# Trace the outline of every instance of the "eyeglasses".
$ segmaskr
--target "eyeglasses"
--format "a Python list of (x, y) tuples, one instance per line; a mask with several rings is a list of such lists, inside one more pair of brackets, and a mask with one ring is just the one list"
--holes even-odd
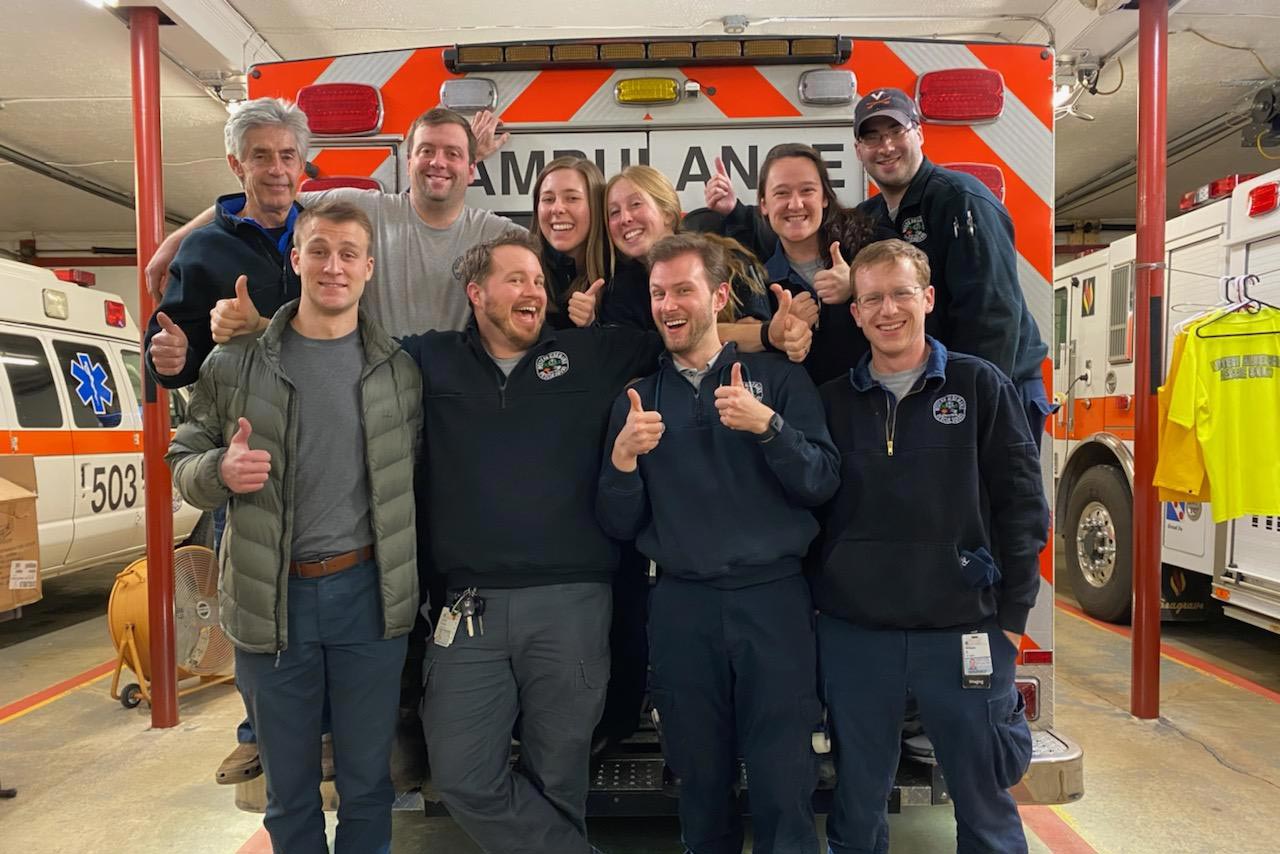
[(915, 124), (906, 126), (899, 125), (884, 132), (869, 132), (858, 137), (858, 142), (870, 148), (876, 148), (880, 146), (887, 140), (896, 144), (901, 142), (909, 131), (915, 128)]
[(868, 294), (858, 297), (854, 300), (861, 310), (869, 312), (879, 310), (884, 304), (887, 299), (891, 299), (897, 306), (911, 301), (918, 294), (923, 291), (923, 286), (916, 286), (902, 287), (883, 293)]

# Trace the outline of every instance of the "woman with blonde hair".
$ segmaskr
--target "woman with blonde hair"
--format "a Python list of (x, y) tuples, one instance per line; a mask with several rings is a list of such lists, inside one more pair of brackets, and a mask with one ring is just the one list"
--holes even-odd
[(555, 158), (540, 171), (533, 188), (533, 221), (531, 231), (542, 261), (548, 296), (546, 323), (555, 328), (590, 325), (595, 319), (598, 295), (610, 273), (611, 251), (605, 228), (603, 207), (604, 175), (594, 163), (576, 154)]

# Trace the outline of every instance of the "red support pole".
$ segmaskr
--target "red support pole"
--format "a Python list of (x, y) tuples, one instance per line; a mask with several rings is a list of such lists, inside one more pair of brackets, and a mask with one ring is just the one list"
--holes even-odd
[[(170, 472), (164, 460), (170, 433), (168, 399), (165, 390), (157, 386), (147, 371), (144, 356), (143, 449), (147, 535), (147, 569), (151, 672), (152, 726), (158, 728), (174, 727), (178, 722), (172, 549), (173, 533)], [(141, 318), (150, 317), (154, 307), (145, 279), (145, 267), (163, 237), (164, 209), (160, 123), (158, 10), (150, 7), (131, 7), (129, 11), (134, 128), (139, 304)]]
[(1136, 412), (1134, 490), (1134, 583), (1131, 715), (1150, 720), (1159, 716), (1161, 547), (1159, 501), (1153, 482), (1158, 448), (1158, 416), (1156, 392), (1163, 375), (1164, 266), (1166, 203), (1166, 137), (1168, 0), (1139, 0), (1139, 80), (1137, 178), (1137, 265), (1135, 374)]

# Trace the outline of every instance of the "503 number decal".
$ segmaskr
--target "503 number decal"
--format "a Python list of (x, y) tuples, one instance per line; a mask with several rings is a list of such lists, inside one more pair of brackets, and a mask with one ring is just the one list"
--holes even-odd
[(92, 481), (91, 486), (92, 496), (90, 509), (95, 514), (107, 509), (113, 511), (134, 506), (138, 500), (141, 477), (140, 468), (132, 464), (121, 466), (97, 466), (92, 469)]

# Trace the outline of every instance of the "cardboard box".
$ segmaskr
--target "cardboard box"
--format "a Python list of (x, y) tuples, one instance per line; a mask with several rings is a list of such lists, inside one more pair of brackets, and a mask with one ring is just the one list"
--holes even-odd
[(0, 455), (0, 613), (39, 601), (42, 595), (39, 571), (39, 553), (36, 502), (37, 490), (34, 458), (29, 455)]

